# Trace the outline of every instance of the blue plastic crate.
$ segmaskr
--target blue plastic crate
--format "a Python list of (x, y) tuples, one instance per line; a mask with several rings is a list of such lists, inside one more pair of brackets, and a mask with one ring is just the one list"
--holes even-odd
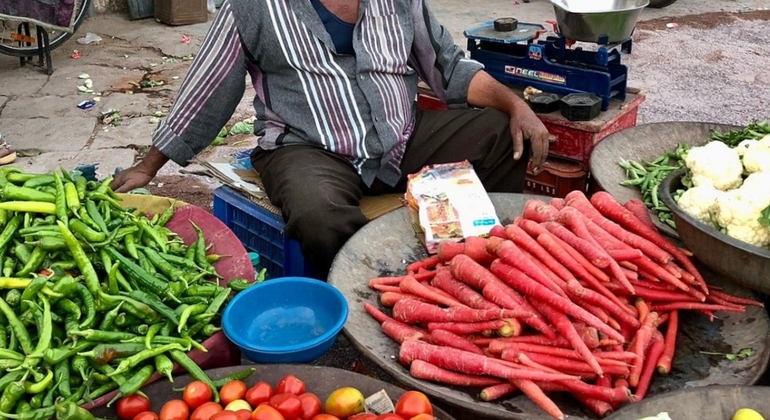
[(214, 193), (213, 208), (214, 215), (231, 229), (249, 252), (257, 252), (260, 256), (260, 265), (267, 269), (268, 278), (273, 278), (289, 276), (300, 276), (316, 278), (310, 265), (305, 263), (298, 242), (290, 239), (284, 235), (284, 223), (281, 217), (252, 202), (245, 197), (229, 187), (223, 186), (216, 189)]

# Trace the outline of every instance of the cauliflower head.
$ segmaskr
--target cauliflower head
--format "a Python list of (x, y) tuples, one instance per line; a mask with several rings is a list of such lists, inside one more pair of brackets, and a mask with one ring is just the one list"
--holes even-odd
[(762, 212), (770, 203), (770, 195), (764, 194), (757, 190), (740, 188), (723, 193), (714, 203), (714, 212), (718, 223), (725, 231), (728, 236), (759, 247), (770, 245), (770, 228), (762, 225), (759, 221)]
[(757, 196), (770, 194), (770, 170), (765, 172), (756, 172), (749, 175), (744, 181), (740, 188), (744, 195), (757, 195)]
[(758, 142), (758, 140), (744, 140), (738, 144), (739, 145), (735, 147), (735, 149), (738, 153), (740, 157), (744, 157), (746, 153), (748, 150), (752, 145), (753, 144)]
[(740, 156), (736, 150), (719, 141), (712, 141), (703, 146), (692, 148), (685, 157), (685, 164), (692, 174), (692, 182), (695, 187), (710, 184), (719, 190), (726, 191), (740, 186), (742, 182), (742, 176), (744, 169)]
[(700, 221), (709, 225), (713, 225), (709, 211), (721, 195), (725, 194), (725, 192), (717, 189), (711, 184), (706, 184), (691, 188), (682, 193), (677, 203), (683, 211)]
[(770, 134), (758, 141), (754, 141), (747, 147), (743, 156), (743, 165), (748, 173), (770, 172)]

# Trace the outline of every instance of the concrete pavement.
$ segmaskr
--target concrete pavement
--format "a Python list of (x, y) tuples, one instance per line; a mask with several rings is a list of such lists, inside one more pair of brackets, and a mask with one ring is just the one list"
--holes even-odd
[[(129, 167), (150, 144), (150, 137), (160, 115), (166, 115), (190, 65), (190, 60), (198, 50), (210, 23), (170, 28), (153, 20), (130, 21), (121, 14), (102, 14), (85, 22), (76, 36), (53, 53), (54, 74), (50, 77), (32, 66), (20, 67), (17, 59), (0, 55), (0, 130), (4, 140), (26, 157), (19, 158), (18, 164), (32, 171), (48, 171), (59, 166), (70, 168), (83, 163), (100, 163), (100, 176), (111, 175), (115, 167)], [(465, 0), (435, 0), (430, 3), (435, 13), (450, 31), (460, 45), (465, 46), (462, 30), (487, 20), (505, 16), (513, 16), (524, 22), (543, 22), (553, 18), (552, 6), (546, 0), (534, 0), (530, 3), (507, 0), (490, 0), (474, 3), (471, 8)], [(766, 0), (701, 1), (680, 0), (674, 6), (659, 10), (645, 10), (642, 19), (677, 22), (686, 16), (703, 13), (756, 11), (766, 7)], [(208, 153), (225, 156), (236, 150), (253, 147), (254, 139), (247, 136), (229, 140), (230, 146), (218, 146)], [(239, 121), (252, 115), (251, 102), (254, 94), (248, 88), (231, 122)], [(100, 117), (106, 110), (119, 110), (121, 125), (103, 124)], [(667, 75), (646, 75), (641, 67), (633, 71), (646, 83), (664, 85), (660, 80)], [(85, 36), (88, 31), (103, 37), (101, 42), (88, 45), (77, 44), (76, 39)], [(77, 89), (85, 83), (84, 74), (88, 74), (98, 95), (84, 94)], [(92, 109), (80, 110), (76, 104), (92, 98), (99, 100)], [(644, 63), (656, 52), (642, 49), (643, 55), (633, 57), (635, 62)], [(170, 163), (160, 175), (177, 175), (182, 169)], [(768, 79), (752, 76), (750, 83), (759, 83), (759, 89), (767, 89)], [(725, 63), (713, 60), (706, 62), (718, 73)], [(668, 29), (664, 26), (648, 28), (647, 32), (664, 34)], [(726, 84), (750, 82), (739, 78), (725, 79)], [(745, 48), (757, 54), (758, 44), (746, 43)], [(81, 52), (80, 59), (70, 58), (75, 48)]]

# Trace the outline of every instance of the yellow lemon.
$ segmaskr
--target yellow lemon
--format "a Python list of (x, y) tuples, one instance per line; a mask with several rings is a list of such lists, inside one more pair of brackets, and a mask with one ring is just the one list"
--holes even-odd
[(341, 419), (345, 419), (353, 415), (363, 412), (365, 407), (365, 396), (358, 390), (351, 387), (345, 387), (334, 390), (326, 400), (323, 408), (325, 413), (333, 415)]
[(763, 416), (756, 411), (752, 409), (747, 408), (743, 408), (736, 411), (732, 419), (733, 420), (764, 420)]

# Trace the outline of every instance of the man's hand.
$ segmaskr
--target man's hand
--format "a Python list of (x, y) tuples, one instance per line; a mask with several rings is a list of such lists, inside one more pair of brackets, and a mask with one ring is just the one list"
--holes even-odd
[(125, 193), (137, 188), (141, 188), (145, 186), (154, 178), (158, 171), (170, 159), (154, 146), (152, 146), (143, 160), (133, 167), (116, 174), (110, 186), (113, 190), (119, 193)]
[(542, 122), (530, 108), (526, 103), (520, 102), (515, 105), (511, 113), (510, 126), (513, 140), (514, 160), (520, 159), (523, 153), (525, 140), (530, 140), (532, 149), (532, 168), (536, 174), (541, 170), (548, 154), (550, 136), (548, 131)]
[(154, 177), (154, 175), (147, 172), (141, 165), (138, 165), (122, 171), (116, 174), (110, 186), (115, 192), (122, 193), (126, 193), (132, 190), (146, 186)]

